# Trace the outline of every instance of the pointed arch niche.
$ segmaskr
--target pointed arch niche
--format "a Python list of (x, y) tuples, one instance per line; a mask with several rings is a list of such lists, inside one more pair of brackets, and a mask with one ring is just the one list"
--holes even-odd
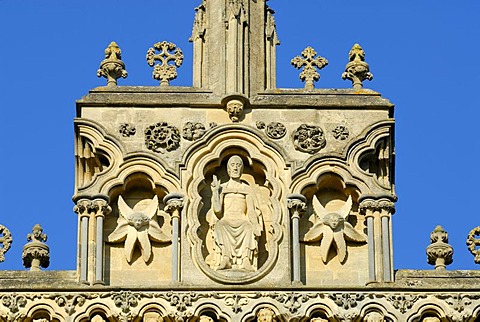
[(340, 279), (351, 285), (364, 285), (368, 282), (369, 272), (368, 259), (369, 255), (367, 241), (365, 221), (363, 217), (359, 212), (359, 199), (368, 188), (364, 182), (352, 176), (343, 161), (330, 159), (321, 161), (311, 165), (309, 171), (296, 178), (292, 184), (292, 191), (304, 195), (307, 200), (307, 209), (305, 214), (301, 217), (299, 225), (300, 243), (300, 273), (302, 282), (308, 285), (333, 285)]
[[(189, 203), (186, 213), (186, 232), (190, 246), (190, 256), (183, 254), (182, 258), (193, 258), (194, 265), (209, 278), (223, 284), (247, 283), (257, 281), (273, 271), (272, 278), (276, 278), (288, 276), (289, 259), (288, 247), (281, 247), (282, 242), (286, 243), (283, 225), (289, 225), (288, 215), (283, 206), (286, 193), (285, 189), (289, 183), (289, 171), (281, 154), (274, 148), (266, 145), (263, 140), (249, 129), (241, 126), (232, 128), (230, 124), (228, 133), (220, 127), (202, 142), (186, 153), (185, 162), (181, 169), (181, 177)], [(258, 247), (252, 263), (253, 269), (247, 270), (234, 265), (225, 269), (214, 267), (218, 262), (215, 249), (214, 225), (223, 217), (215, 215), (212, 209), (212, 184), (215, 176), (223, 186), (230, 180), (226, 170), (228, 160), (235, 155), (242, 159), (244, 168), (240, 179), (254, 197), (260, 225), (262, 230), (260, 236), (256, 238)], [(187, 281), (190, 277), (189, 272), (184, 271), (184, 277)]]
[[(110, 285), (121, 285), (127, 280), (137, 284), (150, 285), (154, 283), (158, 285), (171, 283), (172, 277), (172, 267), (171, 220), (170, 215), (163, 211), (165, 206), (163, 200), (166, 195), (172, 192), (179, 192), (178, 180), (171, 174), (156, 160), (152, 160), (142, 155), (136, 155), (128, 158), (120, 167), (118, 174), (104, 184), (101, 191), (109, 197), (112, 211), (105, 219), (104, 231), (103, 237), (105, 241), (105, 282)], [(150, 204), (155, 196), (158, 201), (158, 208), (156, 213), (149, 223), (147, 241), (151, 247), (151, 255), (147, 261), (144, 257), (144, 250), (140, 240), (140, 234), (133, 248), (133, 256), (128, 260), (125, 250), (126, 243), (123, 239), (116, 242), (109, 242), (109, 236), (118, 228), (120, 220), (119, 201), (120, 195), (129, 208), (135, 211), (142, 210)], [(151, 235), (152, 220), (159, 226), (155, 225), (162, 232)], [(158, 235), (163, 237), (162, 241), (156, 240)], [(145, 271), (145, 274), (138, 274), (139, 271)]]

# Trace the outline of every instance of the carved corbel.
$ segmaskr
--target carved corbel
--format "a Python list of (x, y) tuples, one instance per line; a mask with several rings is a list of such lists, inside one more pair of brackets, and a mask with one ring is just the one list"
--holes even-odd
[(242, 95), (231, 95), (222, 99), (222, 105), (226, 110), (232, 122), (236, 123), (240, 121), (244, 116), (244, 111), (249, 102), (248, 103), (248, 98)]
[(47, 235), (43, 233), (43, 229), (38, 223), (32, 228), (32, 233), (27, 235), (27, 239), (30, 243), (25, 244), (23, 248), (22, 256), (23, 262), (24, 267), (28, 268), (32, 271), (40, 271), (41, 268), (47, 268), (50, 262), (50, 258), (49, 247), (45, 243), (47, 239)]

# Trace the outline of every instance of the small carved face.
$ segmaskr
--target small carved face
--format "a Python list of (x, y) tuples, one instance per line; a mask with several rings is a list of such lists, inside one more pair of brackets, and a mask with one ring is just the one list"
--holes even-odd
[(336, 213), (332, 213), (325, 215), (323, 219), (324, 224), (328, 225), (332, 230), (335, 230), (338, 226), (338, 228), (342, 228), (344, 222), (344, 218), (338, 214)]
[(227, 164), (227, 172), (231, 178), (236, 179), (240, 178), (243, 172), (243, 163), (242, 159), (238, 156), (235, 155), (230, 158)]
[(267, 308), (262, 308), (257, 314), (257, 322), (274, 322), (274, 313), (271, 309)]
[(137, 230), (144, 226), (147, 226), (149, 222), (150, 219), (144, 214), (140, 212), (136, 212), (131, 215), (129, 222), (130, 225), (134, 226)]

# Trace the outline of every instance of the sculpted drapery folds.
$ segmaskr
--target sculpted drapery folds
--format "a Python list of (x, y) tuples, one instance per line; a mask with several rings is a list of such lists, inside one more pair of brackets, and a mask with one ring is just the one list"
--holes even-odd
[[(125, 255), (128, 262), (131, 263), (136, 244), (138, 244), (144, 261), (147, 262), (151, 259), (152, 250), (150, 240), (158, 242), (166, 242), (170, 241), (170, 237), (165, 234), (160, 227), (157, 220), (158, 202), (158, 198), (156, 195), (152, 200), (146, 199), (141, 201), (136, 204), (133, 209), (129, 207), (120, 195), (118, 201), (119, 216), (116, 229), (108, 236), (108, 242), (120, 242), (125, 240)], [(165, 213), (162, 213), (164, 217), (169, 216)]]
[(212, 265), (214, 270), (235, 269), (253, 271), (257, 271), (258, 240), (263, 230), (263, 222), (259, 205), (252, 188), (245, 182), (240, 179), (243, 172), (243, 162), (240, 156), (234, 155), (228, 160), (227, 167), (227, 172), (230, 179), (222, 185), (215, 175), (213, 176), (212, 187), (212, 208), (207, 215), (207, 220), (213, 229), (214, 247), (214, 260)]

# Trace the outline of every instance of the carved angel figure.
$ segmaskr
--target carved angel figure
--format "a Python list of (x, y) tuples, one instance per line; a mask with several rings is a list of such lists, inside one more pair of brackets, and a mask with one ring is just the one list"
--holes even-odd
[(333, 244), (336, 249), (340, 261), (342, 264), (346, 260), (347, 252), (346, 240), (357, 242), (366, 242), (366, 235), (356, 231), (347, 219), (352, 207), (352, 200), (350, 196), (342, 207), (336, 212), (328, 212), (319, 201), (315, 195), (313, 198), (313, 206), (315, 213), (316, 221), (311, 229), (305, 234), (304, 241), (311, 242), (320, 241), (320, 251), (323, 262), (326, 263), (330, 249)]
[(129, 207), (121, 196), (118, 197), (118, 207), (120, 214), (117, 223), (117, 227), (108, 237), (108, 242), (121, 242), (125, 240), (125, 244), (124, 249), (126, 258), (129, 264), (132, 260), (135, 247), (138, 243), (144, 262), (149, 262), (152, 253), (150, 240), (158, 242), (167, 242), (171, 239), (163, 232), (158, 223), (156, 214), (157, 214), (159, 204), (157, 195), (152, 200), (146, 199), (139, 202), (135, 205), (133, 209)]

